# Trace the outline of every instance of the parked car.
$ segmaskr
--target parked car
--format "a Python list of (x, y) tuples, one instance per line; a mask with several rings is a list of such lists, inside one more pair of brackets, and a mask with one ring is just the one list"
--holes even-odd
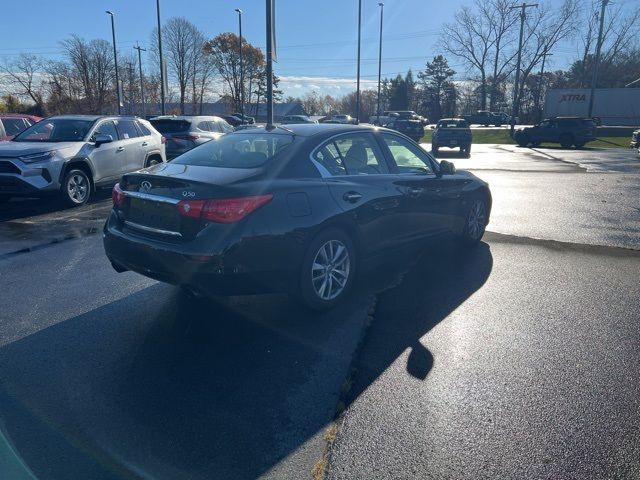
[(350, 115), (342, 114), (336, 114), (331, 117), (331, 120), (334, 121), (344, 124), (354, 124), (356, 120), (352, 117)]
[(240, 113), (232, 113), (231, 115), (237, 118), (241, 121), (242, 124), (254, 124), (255, 122), (255, 118), (247, 115), (246, 114), (244, 115)]
[[(512, 116), (504, 112), (491, 112), (492, 114), (498, 118), (502, 126), (503, 125), (510, 125)], [(516, 123), (518, 123), (517, 119), (516, 118)]]
[(287, 115), (283, 117), (280, 123), (285, 124), (314, 124), (319, 123), (311, 119), (305, 115)]
[(632, 138), (630, 144), (630, 148), (639, 149), (640, 151), (640, 129), (636, 130), (632, 133)]
[(428, 124), (428, 119), (425, 118), (418, 115), (413, 111), (384, 111), (382, 115), (378, 116), (371, 116), (369, 120), (373, 125), (384, 126), (397, 118), (404, 119), (417, 120), (421, 121), (424, 125)]
[(243, 121), (240, 118), (233, 115), (225, 115), (221, 117), (221, 118), (227, 122), (230, 125), (235, 128), (241, 125), (243, 125)]
[(514, 138), (521, 147), (525, 147), (529, 145), (537, 147), (542, 143), (558, 143), (564, 148), (570, 148), (573, 144), (577, 148), (582, 148), (586, 143), (596, 140), (596, 126), (593, 119), (584, 117), (552, 117), (544, 120), (533, 127), (521, 128), (514, 132)]
[(211, 116), (160, 116), (152, 119), (151, 123), (166, 139), (166, 150), (167, 160), (170, 160), (199, 145), (206, 142), (219, 137), (234, 130), (225, 120), (219, 117)]
[(180, 285), (188, 292), (230, 294), (286, 292), (296, 295), (313, 309), (328, 309), (342, 300), (352, 287), (360, 268), (372, 260), (387, 258), (394, 249), (424, 248), (425, 239), (451, 232), (467, 244), (479, 243), (488, 222), (492, 203), (488, 185), (469, 172), (459, 171), (448, 161), (439, 162), (405, 136), (388, 129), (365, 126), (317, 124), (238, 131), (195, 148), (174, 161), (125, 176), (113, 191), (114, 207), (104, 227), (104, 245), (107, 257), (118, 272), (130, 270), (161, 281)]
[(418, 143), (421, 140), (425, 132), (424, 127), (421, 121), (412, 119), (404, 119), (400, 117), (397, 117), (385, 125), (385, 127), (395, 130), (409, 137)]
[(147, 120), (132, 117), (75, 115), (52, 116), (35, 124), (16, 136), (12, 141), (0, 143), (0, 197), (4, 200), (16, 196), (37, 196), (57, 192), (69, 206), (78, 206), (87, 202), (96, 187), (112, 185), (125, 173), (158, 163), (165, 163), (165, 147), (162, 137)]
[(436, 155), (441, 147), (456, 148), (460, 148), (460, 152), (464, 154), (470, 155), (472, 142), (472, 133), (466, 120), (459, 118), (451, 118), (449, 119), (442, 119), (438, 121), (433, 132), (432, 139), (432, 152)]
[(11, 140), (13, 137), (32, 125), (43, 119), (37, 116), (22, 114), (6, 114), (0, 114), (0, 141), (5, 140)]
[(502, 126), (502, 121), (501, 117), (489, 111), (479, 110), (474, 114), (468, 115), (464, 115), (463, 117), (469, 125), (474, 125), (478, 124), (487, 127), (491, 125), (498, 127)]

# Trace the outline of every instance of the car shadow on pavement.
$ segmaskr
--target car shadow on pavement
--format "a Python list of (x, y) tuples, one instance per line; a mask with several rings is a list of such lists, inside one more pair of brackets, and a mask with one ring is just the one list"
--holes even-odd
[[(14, 220), (57, 212), (65, 210), (70, 210), (75, 207), (68, 207), (63, 201), (56, 196), (48, 196), (40, 198), (14, 198), (4, 203), (0, 203), (0, 222)], [(104, 188), (99, 188), (92, 196), (87, 204), (81, 207), (76, 207), (74, 209), (87, 210), (92, 209), (94, 205), (110, 198), (111, 190)]]
[(341, 385), (350, 370), (353, 351), (366, 325), (366, 313), (375, 292), (387, 286), (378, 303), (378, 310), (388, 321), (381, 323), (374, 320), (368, 335), (375, 334), (373, 343), (365, 341), (358, 365), (358, 379), (350, 394), (351, 402), (408, 348), (413, 349), (407, 364), (408, 374), (425, 379), (434, 361), (430, 353), (420, 344), (420, 338), (482, 286), (491, 272), (492, 258), (487, 244), (462, 253), (451, 246), (430, 247), (405, 276), (401, 264), (373, 269), (350, 299), (328, 313), (311, 313), (280, 295), (195, 301), (183, 295), (174, 287), (157, 283), (121, 299), (36, 332), (0, 348), (0, 428), (37, 478), (63, 479), (72, 478), (110, 479), (139, 477), (163, 479), (255, 478), (269, 471), (326, 427), (335, 414)]
[(470, 155), (465, 153), (460, 152), (459, 149), (455, 149), (445, 150), (439, 149), (437, 154), (434, 154), (432, 150), (430, 152), (435, 158), (440, 159), (453, 159), (470, 158)]

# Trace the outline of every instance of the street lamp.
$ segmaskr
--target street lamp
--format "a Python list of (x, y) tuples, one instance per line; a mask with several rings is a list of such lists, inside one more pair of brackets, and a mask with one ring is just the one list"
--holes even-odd
[(239, 29), (239, 46), (240, 68), (240, 93), (241, 109), (242, 123), (245, 123), (244, 110), (244, 73), (243, 58), (242, 35), (242, 10), (237, 7), (234, 11), (238, 13)]
[(121, 104), (120, 87), (118, 69), (117, 56), (116, 41), (115, 32), (114, 17), (114, 13), (110, 11), (105, 11), (111, 17), (112, 37), (113, 41), (114, 61), (115, 67), (116, 87), (117, 99), (118, 115), (122, 114), (121, 113)]
[(158, 48), (160, 68), (160, 80), (161, 102), (161, 114), (165, 116), (165, 83), (166, 83), (164, 66), (162, 44), (161, 24), (160, 15), (160, 0), (156, 0), (157, 14), (157, 24), (158, 44)]
[(384, 3), (377, 3), (380, 7), (380, 28), (379, 51), (378, 85), (377, 98), (377, 121), (379, 124), (380, 110), (381, 86), (381, 69), (382, 47), (382, 39), (383, 23), (383, 19)]

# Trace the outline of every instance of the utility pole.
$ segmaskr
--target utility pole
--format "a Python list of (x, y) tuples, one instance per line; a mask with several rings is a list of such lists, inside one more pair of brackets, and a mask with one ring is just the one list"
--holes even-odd
[(121, 113), (121, 101), (120, 86), (118, 69), (116, 41), (115, 32), (114, 17), (114, 13), (110, 11), (105, 11), (111, 18), (112, 35), (113, 43), (114, 58), (115, 72), (116, 88), (117, 98), (117, 105), (118, 115), (122, 114)]
[(361, 42), (361, 20), (362, 0), (358, 0), (358, 31), (357, 54), (357, 79), (356, 102), (356, 124), (359, 124), (360, 120), (360, 64)]
[(273, 129), (273, 47), (272, 43), (273, 39), (273, 0), (266, 0), (266, 69), (267, 83), (266, 100), (267, 114), (266, 129)]
[(539, 79), (538, 86), (537, 101), (538, 105), (538, 121), (541, 121), (542, 117), (541, 99), (543, 82), (544, 71), (546, 58), (548, 56), (552, 56), (554, 54), (548, 53), (548, 49), (544, 49), (546, 50), (542, 54), (542, 62)]
[(383, 23), (383, 19), (384, 3), (377, 3), (380, 7), (380, 28), (379, 51), (378, 79), (377, 100), (377, 118), (376, 120), (379, 124), (379, 118), (381, 113), (380, 109), (381, 91), (381, 70), (382, 48), (382, 41)]
[(603, 37), (604, 20), (606, 8), (610, 0), (601, 0), (601, 6), (598, 38), (594, 62), (593, 73), (591, 85), (591, 89), (588, 110), (588, 117), (591, 118), (593, 113), (594, 100), (598, 77), (598, 73)]
[(243, 124), (245, 123), (244, 110), (244, 73), (243, 56), (242, 33), (242, 10), (238, 8), (234, 9), (238, 13), (239, 31), (239, 49), (240, 71), (240, 107), (241, 119)]
[(134, 80), (134, 66), (132, 60), (127, 60), (128, 75), (129, 91), (129, 114), (134, 116), (134, 103), (133, 105), (134, 97), (134, 86), (133, 88)]
[(521, 9), (520, 18), (520, 26), (519, 43), (517, 59), (516, 77), (515, 80), (514, 94), (510, 132), (511, 137), (513, 137), (515, 126), (515, 120), (519, 112), (519, 103), (520, 99), (519, 96), (520, 84), (519, 86), (520, 79), (521, 59), (523, 42), (524, 28), (526, 17), (526, 9), (530, 7), (537, 7), (539, 4), (527, 4), (523, 2), (521, 6), (513, 6), (509, 9)]
[(161, 114), (165, 116), (165, 88), (164, 67), (162, 47), (162, 42), (160, 12), (160, 0), (156, 0), (157, 12), (157, 20), (158, 42), (159, 59), (160, 69), (160, 78), (161, 100)]
[(145, 101), (144, 88), (144, 79), (142, 70), (141, 57), (141, 51), (145, 51), (147, 50), (137, 45), (133, 48), (138, 51), (139, 68), (140, 82), (141, 95), (142, 113), (143, 118), (146, 114)]

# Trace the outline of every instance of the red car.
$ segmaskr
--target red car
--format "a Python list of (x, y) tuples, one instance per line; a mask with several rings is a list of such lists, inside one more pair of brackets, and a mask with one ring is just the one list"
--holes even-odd
[(5, 114), (0, 114), (0, 140), (11, 140), (16, 135), (32, 125), (43, 119), (37, 116), (24, 114), (19, 114), (7, 113)]

